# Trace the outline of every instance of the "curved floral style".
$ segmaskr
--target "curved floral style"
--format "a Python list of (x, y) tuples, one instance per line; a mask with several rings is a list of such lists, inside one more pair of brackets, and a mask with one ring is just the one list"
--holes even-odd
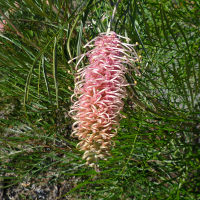
[[(78, 63), (78, 65), (85, 55), (87, 55), (89, 59), (89, 65), (78, 70), (76, 76), (74, 94), (71, 99), (77, 98), (76, 100), (71, 108), (70, 114), (75, 121), (73, 125), (73, 131), (72, 135), (76, 137), (80, 140), (78, 146), (80, 150), (84, 151), (83, 157), (88, 165), (93, 166), (97, 163), (99, 159), (105, 159), (109, 155), (109, 151), (112, 146), (112, 138), (116, 135), (119, 124), (119, 121), (121, 117), (120, 112), (123, 107), (123, 100), (126, 96), (125, 86), (128, 85), (125, 78), (125, 74), (127, 70), (125, 66), (126, 64), (131, 65), (139, 59), (132, 45), (121, 42), (118, 35), (111, 31), (109, 34), (102, 34), (88, 43), (85, 47), (94, 47), (93, 49), (82, 56)], [(90, 44), (94, 42), (94, 46)]]

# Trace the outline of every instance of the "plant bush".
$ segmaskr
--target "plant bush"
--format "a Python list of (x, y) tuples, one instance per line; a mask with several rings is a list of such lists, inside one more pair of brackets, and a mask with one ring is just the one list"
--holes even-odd
[[(2, 198), (9, 198), (7, 191), (12, 190), (18, 186), (26, 189), (33, 190), (33, 184), (50, 187), (55, 184), (59, 188), (65, 187), (55, 198), (60, 199), (134, 199), (138, 200), (143, 199), (193, 200), (200, 199), (199, 189), (200, 185), (200, 150), (199, 121), (200, 101), (199, 33), (200, 5), (199, 1), (170, 1), (164, 0), (120, 1), (110, 28), (117, 33), (130, 38), (132, 44), (138, 42), (137, 51), (142, 58), (142, 62), (135, 67), (140, 71), (140, 75), (132, 71), (125, 76), (130, 84), (127, 90), (128, 94), (123, 112), (126, 117), (120, 123), (118, 134), (114, 139), (115, 145), (108, 160), (99, 162), (100, 172), (96, 172), (93, 168), (87, 167), (82, 159), (82, 153), (76, 149), (77, 140), (70, 137), (73, 120), (68, 115), (71, 104), (70, 98), (73, 93), (76, 60), (69, 64), (69, 60), (85, 52), (84, 45), (98, 34), (107, 30), (116, 1), (106, 1), (86, 0), (81, 1), (63, 0), (25, 0), (21, 1), (5, 0), (0, 0), (0, 19), (4, 26), (0, 33), (0, 109), (1, 130), (0, 139), (0, 167)], [(17, 199), (37, 199), (39, 194), (35, 195), (20, 193)], [(85, 59), (81, 62), (82, 67), (89, 62)], [(43, 196), (47, 199), (51, 197)]]

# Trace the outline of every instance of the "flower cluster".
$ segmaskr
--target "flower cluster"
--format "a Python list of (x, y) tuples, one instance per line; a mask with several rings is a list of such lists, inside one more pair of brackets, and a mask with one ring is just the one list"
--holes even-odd
[[(89, 59), (89, 65), (78, 70), (76, 76), (74, 93), (71, 99), (74, 103), (71, 108), (70, 114), (75, 121), (73, 125), (73, 131), (72, 135), (76, 137), (80, 140), (78, 146), (80, 150), (84, 151), (83, 157), (88, 165), (93, 166), (97, 163), (99, 159), (106, 159), (106, 157), (110, 155), (109, 151), (112, 146), (112, 138), (116, 135), (119, 121), (122, 116), (120, 113), (123, 107), (123, 98), (125, 98), (126, 94), (125, 86), (128, 85), (125, 78), (125, 74), (127, 70), (126, 64), (131, 65), (137, 61), (138, 57), (132, 45), (121, 42), (118, 35), (114, 32), (110, 32), (109, 34), (102, 34), (88, 43), (85, 47), (94, 47), (93, 49), (82, 56), (78, 63), (86, 54)], [(73, 101), (75, 97), (76, 101)]]

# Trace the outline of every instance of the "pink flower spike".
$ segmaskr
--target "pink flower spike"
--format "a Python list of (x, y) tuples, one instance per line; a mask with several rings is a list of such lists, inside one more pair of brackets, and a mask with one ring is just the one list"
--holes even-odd
[(126, 96), (126, 91), (124, 87), (128, 85), (124, 75), (128, 71), (125, 65), (134, 65), (132, 64), (140, 59), (133, 48), (133, 45), (122, 43), (119, 38), (123, 38), (122, 36), (118, 36), (114, 31), (109, 33), (102, 33), (84, 46), (87, 47), (95, 46), (93, 49), (86, 53), (80, 58), (82, 60), (84, 55), (87, 55), (89, 60), (89, 65), (83, 68), (78, 70), (75, 79), (75, 88), (72, 98), (76, 100), (71, 108), (70, 114), (75, 121), (73, 125), (73, 130), (72, 135), (78, 138), (80, 141), (77, 146), (80, 150), (84, 151), (83, 158), (89, 166), (97, 166), (98, 159), (105, 159), (110, 155), (109, 151), (112, 146), (112, 139), (117, 133), (117, 129), (119, 125), (119, 121), (122, 116), (120, 112), (123, 108), (123, 100)]

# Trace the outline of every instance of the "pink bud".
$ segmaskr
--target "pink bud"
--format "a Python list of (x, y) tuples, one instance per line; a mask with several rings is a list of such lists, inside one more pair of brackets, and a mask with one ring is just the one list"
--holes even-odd
[(0, 32), (4, 32), (5, 28), (4, 30), (6, 24), (7, 24), (6, 20), (2, 20), (1, 22), (0, 20)]

